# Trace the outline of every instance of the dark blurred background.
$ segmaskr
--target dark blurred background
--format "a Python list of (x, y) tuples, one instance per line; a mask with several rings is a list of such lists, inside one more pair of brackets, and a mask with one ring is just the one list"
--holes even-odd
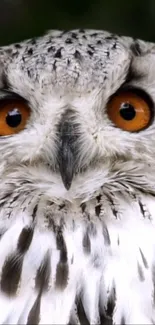
[(49, 29), (61, 29), (82, 28), (103, 29), (111, 31), (115, 33), (127, 35), (144, 39), (146, 40), (155, 41), (155, 0), (0, 0), (0, 45), (6, 44), (42, 34)]

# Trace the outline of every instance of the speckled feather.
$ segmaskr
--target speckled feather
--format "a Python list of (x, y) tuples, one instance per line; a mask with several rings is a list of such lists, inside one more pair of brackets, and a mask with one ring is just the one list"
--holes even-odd
[[(155, 168), (154, 164), (155, 154), (155, 121), (145, 130), (135, 133), (126, 132), (116, 128), (108, 118), (106, 110), (107, 100), (122, 86), (131, 85), (144, 89), (155, 103), (155, 44), (116, 35), (101, 31), (76, 30), (67, 32), (51, 31), (42, 37), (0, 48), (0, 98), (5, 98), (5, 92), (12, 91), (27, 100), (31, 108), (31, 116), (24, 130), (12, 136), (1, 137), (0, 144), (0, 324), (106, 324), (155, 324)], [(76, 147), (75, 173), (69, 191), (65, 188), (61, 178), (58, 163), (59, 145), (61, 141), (60, 126), (64, 121), (73, 125), (72, 134)]]

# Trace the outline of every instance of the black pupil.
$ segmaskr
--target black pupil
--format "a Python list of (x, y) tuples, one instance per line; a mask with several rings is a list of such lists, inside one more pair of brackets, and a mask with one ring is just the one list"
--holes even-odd
[(15, 128), (15, 127), (19, 126), (20, 122), (21, 124), (22, 116), (20, 112), (17, 108), (15, 108), (10, 111), (8, 113), (6, 117), (6, 123), (7, 123), (9, 127)]
[(124, 104), (123, 102), (120, 108), (120, 114), (122, 118), (128, 121), (134, 119), (136, 115), (136, 113), (135, 109), (130, 103), (126, 102)]

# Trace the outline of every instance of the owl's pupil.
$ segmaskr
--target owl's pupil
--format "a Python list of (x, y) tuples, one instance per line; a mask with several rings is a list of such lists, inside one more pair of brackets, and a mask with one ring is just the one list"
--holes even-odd
[(134, 119), (136, 114), (135, 108), (129, 103), (127, 101), (126, 103), (122, 103), (120, 109), (120, 114), (122, 118), (128, 121)]
[(13, 128), (19, 126), (20, 122), (21, 124), (22, 116), (20, 112), (17, 108), (15, 108), (10, 111), (8, 113), (6, 117), (6, 122), (8, 125), (8, 126)]

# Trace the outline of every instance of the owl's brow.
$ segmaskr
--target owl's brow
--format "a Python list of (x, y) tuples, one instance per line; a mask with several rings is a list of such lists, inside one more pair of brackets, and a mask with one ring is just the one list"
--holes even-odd
[(142, 73), (135, 70), (132, 66), (131, 64), (128, 70), (128, 73), (127, 73), (125, 81), (123, 85), (133, 81), (133, 80), (135, 81), (139, 81), (139, 78), (140, 80), (143, 76), (143, 75)]

